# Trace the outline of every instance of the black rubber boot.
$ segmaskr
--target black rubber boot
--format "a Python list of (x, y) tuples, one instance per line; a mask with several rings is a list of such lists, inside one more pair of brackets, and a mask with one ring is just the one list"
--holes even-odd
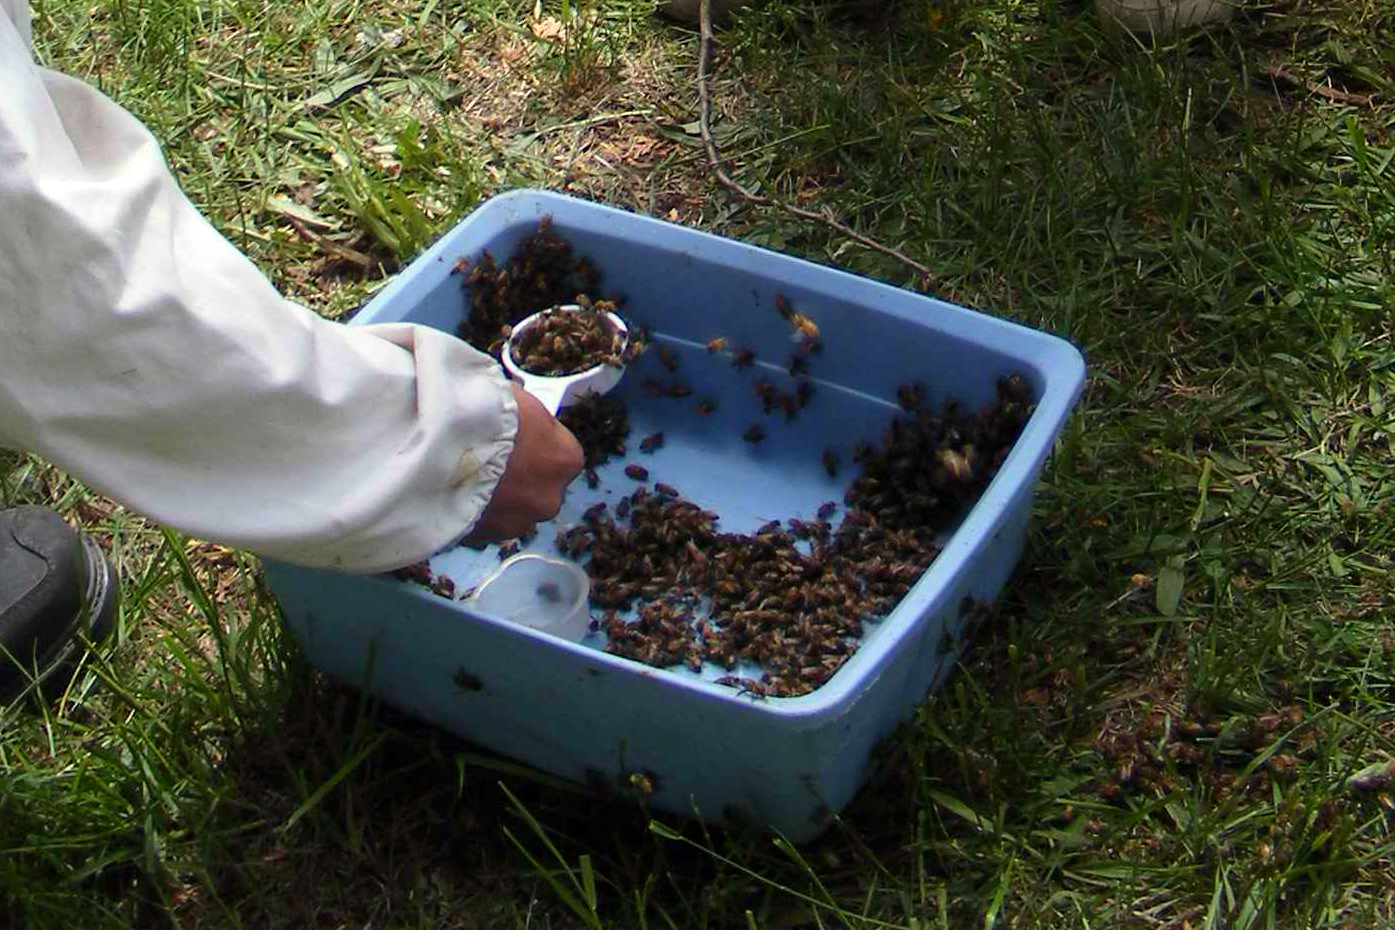
[(29, 691), (50, 700), (63, 692), (88, 644), (98, 643), (111, 632), (119, 605), (119, 589), (109, 563), (97, 543), (73, 530), (55, 511), (39, 506), (26, 506), (0, 511), (0, 703), (9, 703)]

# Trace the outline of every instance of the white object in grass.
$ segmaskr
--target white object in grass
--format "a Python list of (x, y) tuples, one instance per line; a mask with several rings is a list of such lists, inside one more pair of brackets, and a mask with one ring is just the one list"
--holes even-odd
[(1229, 20), (1233, 15), (1238, 0), (1095, 0), (1096, 9), (1106, 21), (1113, 20), (1133, 32), (1165, 38), (1184, 28), (1205, 23)]

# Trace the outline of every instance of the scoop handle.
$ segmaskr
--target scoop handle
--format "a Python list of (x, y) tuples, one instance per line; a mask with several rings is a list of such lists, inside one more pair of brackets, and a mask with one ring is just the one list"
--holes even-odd
[(522, 387), (531, 394), (555, 417), (566, 396), (568, 384), (556, 384), (557, 379), (545, 378), (529, 378), (525, 376), (522, 380)]

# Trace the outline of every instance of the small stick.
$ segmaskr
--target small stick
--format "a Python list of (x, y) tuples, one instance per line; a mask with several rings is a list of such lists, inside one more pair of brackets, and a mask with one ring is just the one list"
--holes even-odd
[(1311, 80), (1305, 80), (1290, 74), (1280, 67), (1267, 68), (1265, 74), (1273, 79), (1283, 81), (1292, 85), (1305, 88), (1315, 95), (1340, 103), (1369, 107), (1373, 105), (1374, 95), (1364, 95), (1336, 89)]
[(790, 203), (751, 192), (729, 176), (722, 167), (721, 158), (710, 130), (710, 114), (711, 106), (708, 88), (708, 64), (713, 36), (711, 22), (711, 0), (699, 0), (700, 43), (697, 81), (700, 101), (700, 130), (710, 165), (717, 180), (725, 187), (754, 205), (777, 207), (795, 216), (820, 223), (868, 248), (892, 258), (912, 269), (920, 275), (922, 287), (928, 289), (933, 276), (929, 268), (891, 247), (882, 244), (856, 231), (834, 218), (828, 210), (820, 213), (798, 207)]

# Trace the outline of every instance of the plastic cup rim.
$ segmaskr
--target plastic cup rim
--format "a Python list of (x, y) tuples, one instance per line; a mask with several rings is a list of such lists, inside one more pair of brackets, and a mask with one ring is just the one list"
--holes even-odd
[(535, 553), (518, 553), (502, 561), (497, 569), (480, 582), (465, 603), (469, 604), (476, 603), (488, 586), (502, 578), (509, 568), (518, 563), (530, 561), (537, 561), (562, 568), (580, 580), (580, 590), (577, 598), (564, 608), (559, 608), (559, 616), (570, 616), (588, 603), (590, 580), (583, 569), (571, 562)]

